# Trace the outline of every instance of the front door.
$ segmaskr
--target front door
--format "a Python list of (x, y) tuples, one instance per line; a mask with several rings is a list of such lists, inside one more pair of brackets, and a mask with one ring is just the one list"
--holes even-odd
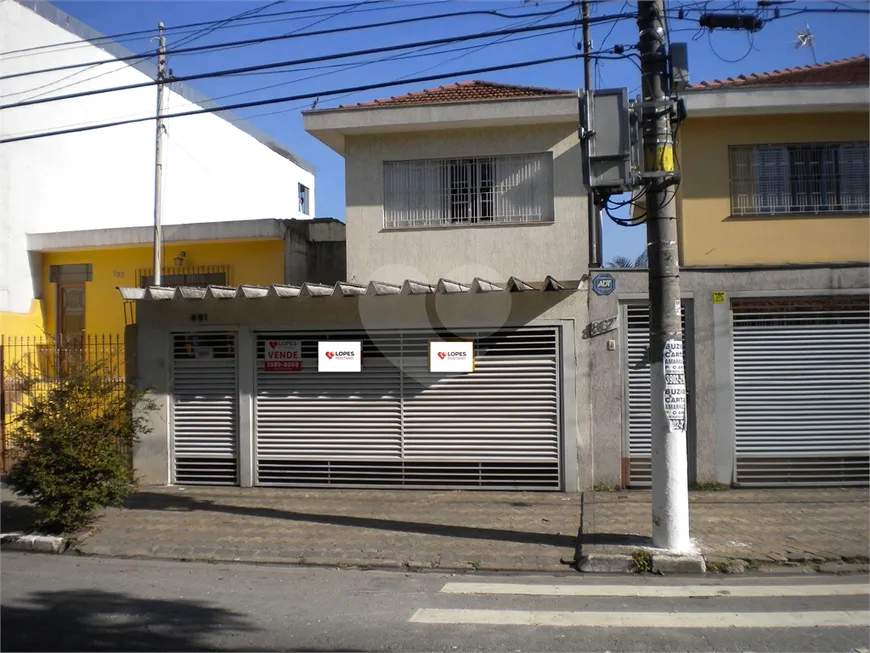
[(80, 343), (83, 339), (85, 328), (85, 284), (59, 284), (58, 289), (58, 333), (62, 343)]

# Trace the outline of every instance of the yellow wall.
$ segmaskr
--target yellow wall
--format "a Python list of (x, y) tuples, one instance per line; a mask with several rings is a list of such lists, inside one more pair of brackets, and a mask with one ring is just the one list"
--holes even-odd
[[(136, 285), (136, 270), (152, 268), (152, 249), (148, 246), (123, 248), (83, 250), (47, 253), (43, 255), (42, 290), (45, 309), (45, 332), (55, 334), (57, 310), (57, 284), (49, 282), (50, 265), (92, 263), (93, 279), (85, 284), (85, 329), (88, 334), (123, 334), (125, 322), (123, 301), (116, 287)], [(173, 267), (173, 259), (183, 250), (186, 254), (184, 266), (192, 268), (210, 265), (226, 265), (230, 266), (229, 283), (234, 284), (266, 285), (284, 282), (284, 240), (249, 240), (245, 241), (198, 243), (173, 243), (165, 247), (164, 267)]]
[(33, 300), (30, 310), (27, 314), (4, 312), (0, 312), (0, 335), (6, 338), (32, 338), (40, 336), (44, 333), (44, 318), (43, 316), (44, 308), (42, 300)]
[(860, 113), (726, 118), (689, 118), (680, 130), (680, 163), (683, 174), (681, 189), (681, 249), (683, 265), (737, 265), (844, 262), (865, 262), (870, 260), (870, 217), (866, 214), (821, 215), (731, 216), (730, 191), (729, 146), (784, 143), (867, 141), (870, 136), (867, 112)]

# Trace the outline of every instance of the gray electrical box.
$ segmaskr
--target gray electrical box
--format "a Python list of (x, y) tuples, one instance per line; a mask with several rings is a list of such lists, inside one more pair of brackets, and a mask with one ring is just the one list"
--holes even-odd
[(586, 146), (586, 164), (584, 172), (584, 182), (588, 189), (614, 193), (624, 192), (634, 187), (634, 175), (632, 163), (633, 121), (626, 88), (597, 90), (590, 93), (581, 90), (580, 100), (582, 133)]
[(685, 89), (689, 84), (690, 80), (689, 75), (688, 47), (686, 43), (672, 43), (670, 47), (670, 64), (674, 90), (680, 91)]

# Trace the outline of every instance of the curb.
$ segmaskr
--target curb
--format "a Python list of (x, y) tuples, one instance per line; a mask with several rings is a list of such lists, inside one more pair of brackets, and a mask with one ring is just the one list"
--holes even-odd
[(11, 550), (28, 551), (43, 553), (60, 554), (65, 551), (69, 543), (65, 537), (33, 534), (27, 534), (16, 532), (0, 534), (0, 547)]

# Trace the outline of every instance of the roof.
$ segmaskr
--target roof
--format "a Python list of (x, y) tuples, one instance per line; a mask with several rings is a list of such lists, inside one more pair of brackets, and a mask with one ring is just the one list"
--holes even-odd
[(870, 84), (870, 60), (867, 55), (862, 54), (855, 57), (830, 62), (763, 73), (753, 73), (723, 80), (708, 81), (689, 86), (688, 90), (721, 89), (764, 86), (834, 85), (861, 84), (866, 85)]
[(569, 90), (504, 84), (477, 80), (471, 80), (391, 97), (352, 105), (343, 105), (338, 108), (357, 108), (388, 107), (406, 105), (436, 104), (535, 97), (565, 95), (575, 95), (574, 91)]
[[(82, 22), (69, 15), (45, 0), (14, 0), (19, 4), (51, 23), (86, 41), (91, 41), (92, 45), (117, 58), (132, 56), (136, 54)], [(276, 141), (265, 132), (229, 111), (221, 111), (213, 113), (258, 141), (281, 156), (289, 160), (311, 174), (315, 174), (315, 166)], [(181, 82), (173, 82), (170, 86), (170, 91), (203, 108), (210, 109), (218, 108), (220, 104)], [(157, 78), (157, 68), (147, 60), (134, 59), (125, 63), (154, 80)]]
[(435, 285), (406, 279), (402, 284), (373, 281), (366, 285), (338, 282), (333, 286), (314, 283), (306, 283), (299, 286), (273, 284), (268, 287), (245, 285), (231, 287), (225, 286), (191, 287), (170, 287), (150, 286), (146, 288), (118, 287), (122, 297), (127, 301), (151, 300), (156, 301), (177, 300), (230, 299), (259, 299), (269, 297), (286, 298), (309, 297), (333, 297), (442, 294), (508, 292), (546, 292), (559, 291), (568, 292), (585, 289), (585, 281), (560, 282), (549, 276), (541, 283), (528, 283), (511, 276), (506, 283), (496, 283), (477, 278), (466, 284), (441, 278)]

